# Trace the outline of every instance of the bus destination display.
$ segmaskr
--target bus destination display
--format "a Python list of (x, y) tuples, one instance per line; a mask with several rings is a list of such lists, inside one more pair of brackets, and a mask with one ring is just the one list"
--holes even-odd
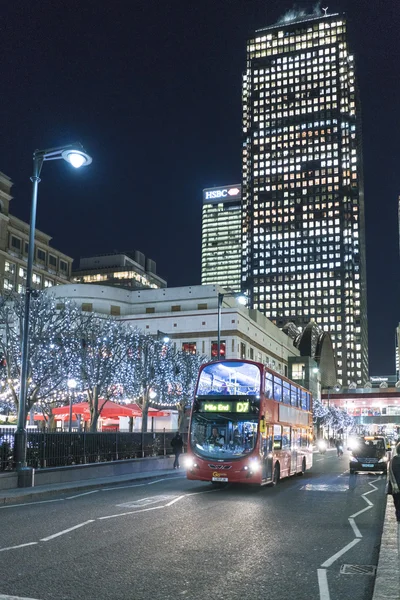
[(223, 412), (246, 413), (250, 412), (250, 402), (248, 401), (239, 402), (238, 400), (233, 402), (200, 402), (200, 412), (216, 412), (220, 413)]

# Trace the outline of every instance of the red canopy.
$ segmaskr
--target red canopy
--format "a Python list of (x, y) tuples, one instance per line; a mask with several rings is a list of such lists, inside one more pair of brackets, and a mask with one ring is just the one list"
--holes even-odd
[[(132, 417), (141, 416), (141, 409), (135, 410), (127, 405), (120, 405), (114, 402), (100, 399), (99, 402), (99, 409), (101, 409), (100, 418), (113, 418), (121, 416), (125, 416)], [(72, 411), (74, 415), (83, 415), (84, 418), (90, 418), (90, 410), (88, 401), (72, 405)], [(69, 406), (65, 406), (52, 409), (53, 414), (64, 418), (69, 416)]]
[[(167, 412), (161, 411), (150, 407), (149, 409), (148, 416), (151, 417), (164, 417), (169, 415), (169, 413)], [(135, 403), (126, 404), (126, 406), (130, 408), (139, 412), (140, 414), (137, 416), (142, 416), (142, 412), (139, 406)]]

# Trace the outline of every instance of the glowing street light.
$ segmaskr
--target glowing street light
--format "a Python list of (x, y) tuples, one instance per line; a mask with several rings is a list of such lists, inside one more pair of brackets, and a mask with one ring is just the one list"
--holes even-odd
[(32, 470), (26, 467), (26, 402), (28, 379), (28, 358), (30, 300), (32, 292), (32, 273), (34, 253), (36, 218), (38, 187), (43, 162), (47, 161), (63, 159), (76, 168), (91, 164), (92, 159), (85, 151), (80, 142), (74, 144), (42, 150), (35, 150), (33, 157), (33, 173), (31, 180), (33, 184), (32, 193), (28, 255), (25, 290), (25, 305), (22, 336), (20, 386), (17, 429), (15, 435), (15, 461), (18, 474), (18, 487), (24, 487), (32, 485)]

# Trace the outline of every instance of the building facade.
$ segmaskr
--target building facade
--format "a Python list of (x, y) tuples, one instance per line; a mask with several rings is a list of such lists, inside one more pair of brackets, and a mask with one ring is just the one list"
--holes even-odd
[(235, 184), (216, 188), (207, 188), (203, 190), (202, 229), (202, 264), (201, 281), (203, 285), (216, 284), (239, 293), (241, 286), (241, 233), (242, 229), (241, 202), (241, 184)]
[[(160, 289), (128, 290), (99, 285), (69, 284), (50, 290), (57, 298), (68, 298), (74, 300), (83, 310), (103, 314), (113, 315), (125, 322), (137, 327), (146, 333), (156, 336), (161, 332), (169, 337), (177, 349), (205, 355), (210, 358), (217, 358), (218, 293), (225, 291), (218, 286), (192, 286)], [(288, 376), (289, 357), (296, 357), (300, 355), (291, 338), (272, 323), (261, 313), (239, 305), (235, 299), (226, 295), (221, 312), (221, 356), (228, 358), (246, 358), (266, 364), (278, 372)]]
[(324, 15), (289, 21), (259, 30), (247, 43), (247, 67), (243, 80), (243, 238), (242, 291), (247, 292), (252, 306), (262, 312), (280, 327), (291, 321), (303, 328), (312, 318), (331, 334), (336, 355), (339, 381), (345, 385), (351, 382), (364, 383), (368, 378), (368, 363), (363, 174), (361, 144), (360, 106), (356, 85), (354, 57), (349, 50), (346, 17), (338, 14)]
[[(20, 293), (25, 290), (27, 260), (28, 256), (28, 246), (30, 225), (13, 216), (9, 213), (9, 204), (12, 199), (11, 190), (13, 184), (10, 178), (0, 172), (0, 288), (1, 292), (14, 291)], [(35, 247), (32, 280), (32, 287), (38, 289), (45, 289), (59, 284), (63, 284), (70, 281), (73, 259), (50, 246), (51, 237), (36, 229), (35, 234)]]
[(72, 273), (72, 280), (78, 283), (89, 283), (102, 284), (133, 289), (158, 288), (163, 288), (167, 286), (167, 282), (156, 274), (156, 263), (152, 259), (146, 258), (144, 254), (138, 251), (130, 253), (114, 253), (101, 255), (80, 259), (79, 268)]

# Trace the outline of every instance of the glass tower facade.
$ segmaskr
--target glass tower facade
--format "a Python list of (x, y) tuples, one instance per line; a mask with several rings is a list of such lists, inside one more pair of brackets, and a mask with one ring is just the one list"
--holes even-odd
[(355, 77), (354, 57), (349, 51), (345, 15), (334, 14), (295, 20), (258, 30), (247, 45), (247, 68), (243, 78), (243, 217), (242, 290), (248, 293), (252, 307), (259, 310), (280, 327), (291, 321), (301, 328), (313, 319), (325, 330), (331, 332), (336, 357), (339, 380), (342, 384), (363, 383), (368, 379), (368, 340), (367, 335), (364, 209), (360, 108)]
[(213, 284), (218, 284), (224, 287), (229, 288), (236, 292), (240, 292), (241, 282), (241, 234), (242, 230), (241, 213), (241, 184), (215, 188), (208, 188), (203, 190), (202, 233), (202, 272), (201, 279), (202, 285)]

